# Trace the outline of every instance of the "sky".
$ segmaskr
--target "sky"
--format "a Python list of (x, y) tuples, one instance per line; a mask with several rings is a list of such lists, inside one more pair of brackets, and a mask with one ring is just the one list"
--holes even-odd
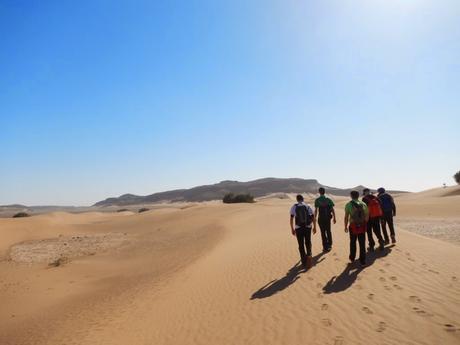
[(11, 1), (0, 1), (0, 204), (22, 203), (28, 205), (89, 205), (108, 197), (129, 193), (141, 195), (228, 180), (246, 181), (264, 177), (291, 177), (314, 178), (326, 185), (345, 188), (360, 185), (417, 191), (454, 183), (452, 176), (460, 167), (458, 144), (460, 121), (460, 3), (456, 0), (335, 0), (127, 1), (112, 0), (70, 1)]

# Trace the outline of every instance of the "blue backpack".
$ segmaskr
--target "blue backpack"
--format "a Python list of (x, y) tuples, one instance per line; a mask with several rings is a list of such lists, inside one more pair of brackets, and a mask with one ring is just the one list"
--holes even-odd
[(380, 201), (381, 206), (384, 213), (387, 213), (392, 212), (393, 208), (393, 199), (389, 194), (385, 193), (378, 195), (378, 198)]

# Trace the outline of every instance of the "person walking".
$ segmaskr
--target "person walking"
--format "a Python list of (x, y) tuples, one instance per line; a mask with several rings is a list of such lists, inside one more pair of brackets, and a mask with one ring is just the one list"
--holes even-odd
[(359, 200), (359, 192), (354, 190), (349, 194), (352, 200), (345, 205), (344, 230), (347, 234), (349, 231), (350, 241), (350, 256), (349, 254), (350, 263), (353, 263), (356, 257), (356, 242), (358, 239), (360, 252), (359, 259), (361, 266), (365, 266), (366, 262), (366, 250), (365, 246), (368, 215), (368, 209), (366, 204)]
[(323, 250), (323, 252), (329, 252), (332, 248), (331, 220), (332, 218), (334, 225), (336, 222), (336, 217), (334, 209), (334, 202), (330, 198), (325, 195), (325, 189), (321, 186), (318, 191), (320, 195), (315, 201), (315, 219), (317, 219), (321, 234)]
[(384, 248), (384, 241), (382, 237), (380, 225), (381, 218), (383, 214), (380, 204), (379, 200), (376, 196), (372, 194), (368, 188), (363, 189), (363, 196), (362, 201), (367, 205), (369, 214), (369, 220), (367, 224), (367, 234), (369, 246), (369, 251), (374, 251), (375, 243), (373, 236), (373, 232), (376, 237), (379, 243), (379, 247), (382, 251)]
[(396, 207), (392, 196), (386, 192), (385, 188), (382, 187), (378, 189), (378, 198), (380, 202), (383, 213), (382, 219), (381, 221), (382, 225), (383, 235), (385, 239), (385, 244), (389, 244), (389, 239), (386, 226), (388, 225), (390, 232), (391, 240), (393, 244), (396, 243), (394, 224), (393, 219), (396, 215)]
[(304, 203), (304, 198), (300, 194), (296, 196), (297, 203), (292, 206), (290, 210), (290, 226), (292, 235), (297, 237), (299, 253), (302, 265), (305, 268), (310, 268), (312, 264), (312, 247), (311, 238), (312, 226), (314, 235), (316, 232), (316, 228), (315, 217), (312, 208), (308, 204)]

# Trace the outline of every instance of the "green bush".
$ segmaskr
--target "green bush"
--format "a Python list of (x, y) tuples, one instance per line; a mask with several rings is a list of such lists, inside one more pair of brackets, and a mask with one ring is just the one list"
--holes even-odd
[(149, 208), (142, 208), (138, 210), (138, 213), (140, 213), (144, 212), (149, 211)]
[(128, 209), (125, 208), (117, 210), (117, 212), (121, 212), (130, 211)]
[(453, 176), (457, 184), (460, 184), (460, 171), (459, 171)]
[(14, 218), (29, 217), (30, 215), (28, 213), (24, 212), (18, 212), (20, 213), (15, 213), (17, 214), (13, 215), (13, 219)]
[(223, 202), (226, 203), (255, 203), (254, 198), (252, 195), (248, 194), (238, 194), (236, 195), (232, 193), (227, 193), (223, 198)]

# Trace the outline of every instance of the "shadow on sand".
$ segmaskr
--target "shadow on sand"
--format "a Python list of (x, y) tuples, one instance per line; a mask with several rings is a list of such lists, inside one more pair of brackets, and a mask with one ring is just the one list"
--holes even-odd
[(288, 271), (284, 277), (274, 280), (268, 283), (253, 293), (250, 299), (260, 299), (269, 297), (285, 289), (295, 282), (296, 280), (300, 278), (300, 274), (306, 272), (325, 259), (323, 256), (324, 252), (312, 257), (312, 267), (306, 271), (301, 265), (299, 261), (292, 267)]
[(373, 252), (367, 254), (367, 264), (364, 268), (358, 267), (357, 262), (352, 264), (348, 264), (344, 270), (339, 276), (335, 276), (330, 279), (323, 288), (323, 293), (326, 294), (338, 293), (344, 291), (352, 286), (352, 285), (356, 280), (360, 272), (364, 270), (367, 267), (371, 266), (377, 259), (387, 256), (391, 252), (394, 245), (387, 247), (383, 250), (377, 250)]

